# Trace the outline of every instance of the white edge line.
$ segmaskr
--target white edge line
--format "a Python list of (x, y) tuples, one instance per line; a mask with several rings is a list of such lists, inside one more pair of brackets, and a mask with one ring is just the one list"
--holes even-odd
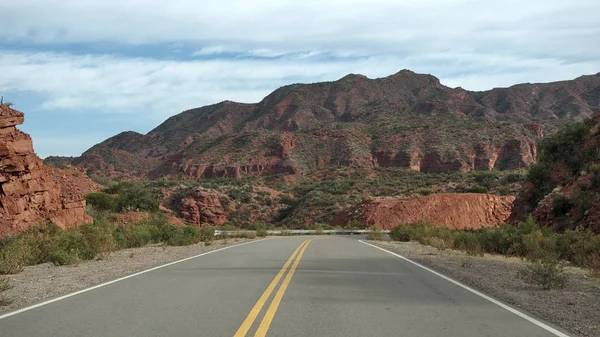
[(7, 313), (3, 315), (0, 315), (0, 320), (6, 318), (55, 302), (71, 297), (87, 292), (121, 281), (141, 275), (149, 272), (196, 258), (221, 251), (232, 248), (254, 243), (262, 241), (267, 239), (259, 239), (259, 240), (247, 242), (235, 245), (224, 247), (197, 255), (172, 262), (154, 267), (129, 275), (119, 278), (103, 283), (71, 293), (49, 300), (33, 305)]
[(359, 240), (362, 243), (400, 258), (408, 262), (432, 273), (479, 296), (528, 321), (546, 330), (559, 337), (570, 337), (570, 336), (547, 325), (526, 314), (519, 311), (499, 301), (476, 290), (425, 266), (413, 261), (403, 256), (369, 243)]

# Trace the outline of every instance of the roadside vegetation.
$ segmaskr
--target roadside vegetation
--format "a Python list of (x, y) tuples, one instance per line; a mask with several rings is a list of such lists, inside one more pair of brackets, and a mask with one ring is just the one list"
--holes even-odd
[(484, 228), (477, 230), (458, 230), (442, 227), (436, 227), (425, 221), (411, 224), (397, 226), (389, 234), (392, 240), (405, 242), (414, 241), (441, 249), (452, 249), (464, 251), (470, 255), (497, 254), (508, 256), (519, 257), (531, 263), (516, 276), (522, 280), (539, 285), (544, 289), (559, 288), (564, 287), (567, 277), (564, 271), (565, 264), (586, 268), (590, 271), (591, 277), (600, 275), (598, 258), (600, 251), (600, 237), (590, 232), (577, 230), (568, 230), (562, 233), (556, 233), (535, 223), (529, 216), (525, 222), (517, 226), (506, 225), (499, 228)]
[(203, 242), (209, 246), (214, 238), (214, 227), (176, 226), (169, 225), (166, 216), (159, 213), (155, 213), (133, 224), (119, 226), (112, 223), (108, 212), (90, 208), (89, 212), (94, 219), (93, 223), (80, 225), (80, 227), (64, 230), (51, 223), (42, 223), (16, 236), (3, 239), (0, 243), (0, 274), (13, 274), (21, 272), (24, 266), (50, 262), (56, 265), (65, 265), (76, 264), (81, 261), (105, 258), (108, 253), (120, 249), (144, 246), (148, 244), (157, 243), (174, 246), (183, 246)]

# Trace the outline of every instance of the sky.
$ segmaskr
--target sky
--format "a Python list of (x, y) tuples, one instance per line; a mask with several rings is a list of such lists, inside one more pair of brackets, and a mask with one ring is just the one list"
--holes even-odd
[(33, 136), (35, 152), (42, 157), (53, 155), (77, 156), (95, 144), (122, 131), (148, 132), (167, 118), (184, 110), (228, 100), (251, 103), (257, 102), (281, 85), (336, 80), (350, 73), (362, 74), (371, 78), (384, 77), (405, 69), (435, 75), (445, 85), (473, 90), (484, 90), (526, 82), (545, 82), (570, 79), (600, 72), (600, 4), (598, 0), (286, 0), (225, 0), (213, 1), (179, 0), (162, 1), (146, 0), (20, 0), (0, 2), (0, 95), (26, 114), (26, 123), (19, 128)]

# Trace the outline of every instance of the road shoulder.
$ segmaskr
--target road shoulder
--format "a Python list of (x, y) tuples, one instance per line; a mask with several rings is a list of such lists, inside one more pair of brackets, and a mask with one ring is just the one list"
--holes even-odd
[(516, 273), (525, 264), (520, 259), (486, 255), (482, 257), (476, 256), (470, 256), (462, 252), (449, 250), (442, 250), (412, 242), (408, 243), (371, 241), (368, 242), (398, 254), (438, 271), (445, 275), (494, 297), (517, 308), (521, 308), (539, 317), (565, 329), (578, 336), (600, 336), (600, 281), (589, 277), (579, 269), (573, 268), (569, 269), (570, 278), (567, 287), (561, 290), (542, 290), (524, 283), (515, 277)]
[(12, 301), (11, 305), (0, 307), (0, 313), (4, 313), (49, 299), (64, 295), (135, 273), (155, 267), (190, 257), (227, 247), (257, 240), (245, 239), (230, 239), (227, 242), (218, 239), (208, 246), (203, 243), (186, 246), (151, 245), (139, 248), (132, 248), (115, 251), (100, 259), (82, 262), (72, 266), (55, 266), (49, 263), (25, 267), (22, 273), (3, 276), (12, 287), (3, 294)]

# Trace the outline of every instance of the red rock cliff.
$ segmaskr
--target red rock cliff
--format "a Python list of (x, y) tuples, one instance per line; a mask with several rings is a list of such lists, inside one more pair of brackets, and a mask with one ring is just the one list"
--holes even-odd
[[(54, 171), (44, 166), (40, 158), (34, 153), (31, 137), (15, 127), (24, 122), (24, 114), (5, 105), (0, 105), (0, 237), (19, 232), (25, 230), (45, 218), (49, 219), (62, 228), (73, 227), (92, 219), (85, 212), (84, 193), (95, 188), (95, 184), (80, 172), (64, 172)], [(60, 184), (57, 184), (56, 178), (60, 178)]]

